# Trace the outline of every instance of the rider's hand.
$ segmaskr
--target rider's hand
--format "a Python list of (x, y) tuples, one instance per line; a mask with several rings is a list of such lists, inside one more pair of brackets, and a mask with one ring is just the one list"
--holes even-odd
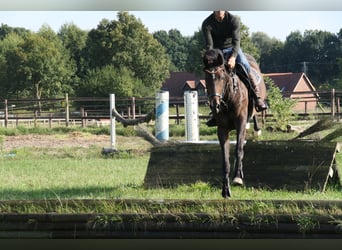
[(236, 59), (234, 56), (230, 56), (232, 57), (229, 57), (227, 61), (227, 66), (228, 64), (229, 68), (233, 69), (235, 67)]

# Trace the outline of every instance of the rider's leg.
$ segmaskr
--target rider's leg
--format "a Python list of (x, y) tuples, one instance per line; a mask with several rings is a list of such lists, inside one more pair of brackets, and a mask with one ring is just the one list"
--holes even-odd
[(260, 96), (260, 92), (259, 83), (258, 85), (254, 75), (251, 70), (250, 65), (246, 57), (242, 51), (241, 48), (238, 53), (238, 55), (236, 59), (236, 63), (241, 63), (245, 68), (248, 74), (249, 78), (250, 85), (253, 89), (255, 94), (254, 96), (255, 102), (255, 107), (258, 112), (262, 111), (267, 109), (267, 106), (261, 98)]

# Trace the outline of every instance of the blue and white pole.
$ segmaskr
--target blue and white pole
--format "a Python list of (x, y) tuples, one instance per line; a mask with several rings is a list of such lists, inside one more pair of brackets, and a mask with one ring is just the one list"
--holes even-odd
[(169, 138), (169, 92), (167, 91), (161, 91), (156, 93), (156, 122), (155, 127), (156, 133), (155, 131), (156, 137), (157, 139), (162, 142), (167, 141)]
[(191, 142), (198, 142), (199, 140), (199, 128), (198, 107), (198, 96), (197, 91), (185, 91), (184, 94), (185, 119), (186, 124), (185, 131), (186, 141)]

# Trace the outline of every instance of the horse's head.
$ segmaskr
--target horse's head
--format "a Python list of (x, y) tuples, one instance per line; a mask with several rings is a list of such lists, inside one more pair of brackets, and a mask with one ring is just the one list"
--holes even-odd
[(224, 105), (224, 101), (223, 99), (226, 93), (227, 87), (228, 76), (224, 62), (224, 57), (222, 51), (217, 49), (212, 49), (206, 51), (203, 57), (203, 61), (205, 68), (204, 67), (206, 85), (207, 93), (209, 100), (210, 107), (213, 113), (215, 114), (219, 113)]

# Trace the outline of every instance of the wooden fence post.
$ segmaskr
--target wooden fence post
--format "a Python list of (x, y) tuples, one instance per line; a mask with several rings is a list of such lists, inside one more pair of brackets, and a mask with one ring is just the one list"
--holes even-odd
[(336, 100), (336, 111), (338, 115), (337, 114), (337, 119), (340, 120), (340, 97), (337, 97)]
[(36, 128), (37, 127), (37, 123), (38, 111), (36, 108), (34, 111), (34, 128)]
[(135, 101), (135, 97), (132, 97), (132, 119), (135, 119), (136, 117), (136, 112)]
[(86, 121), (85, 112), (83, 107), (81, 107), (80, 110), (81, 116), (81, 120), (82, 128), (86, 127)]
[(65, 97), (65, 122), (67, 128), (69, 125), (69, 102), (68, 95), (66, 92)]
[(180, 117), (179, 108), (179, 104), (176, 104), (176, 124), (179, 125), (180, 123)]
[(50, 112), (49, 117), (49, 122), (48, 122), (50, 130), (52, 127), (52, 115)]
[(4, 116), (5, 122), (4, 120), (5, 124), (6, 129), (8, 125), (8, 102), (6, 98), (4, 101), (5, 109)]

